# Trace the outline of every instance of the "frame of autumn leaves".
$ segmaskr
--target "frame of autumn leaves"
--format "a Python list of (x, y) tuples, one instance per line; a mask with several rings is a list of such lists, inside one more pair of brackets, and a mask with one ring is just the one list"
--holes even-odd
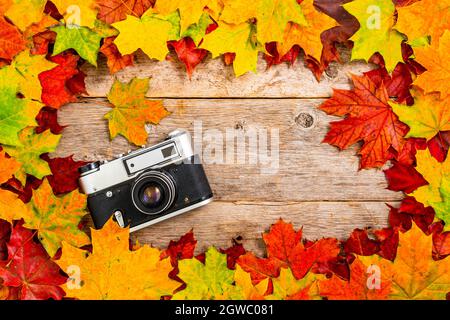
[[(446, 65), (450, 46), (449, 1), (415, 0), (373, 0), (337, 1), (313, 0), (252, 1), (251, 5), (232, 0), (167, 1), (131, 0), (119, 2), (115, 0), (39, 0), (30, 5), (21, 0), (13, 0), (0, 5), (0, 86), (4, 97), (0, 103), (0, 184), (0, 299), (61, 299), (65, 297), (86, 299), (446, 299), (450, 290), (450, 240), (449, 234), (450, 170), (448, 152), (450, 141), (449, 75)], [(86, 197), (77, 192), (77, 168), (85, 164), (69, 157), (52, 159), (47, 155), (56, 149), (63, 128), (57, 122), (57, 109), (86, 93), (81, 65), (84, 61), (96, 65), (98, 51), (105, 55), (111, 74), (133, 64), (135, 50), (140, 49), (151, 58), (163, 60), (169, 51), (185, 64), (188, 75), (211, 52), (214, 57), (222, 55), (226, 64), (232, 64), (237, 76), (255, 69), (259, 51), (263, 52), (268, 65), (295, 62), (300, 55), (318, 80), (331, 62), (341, 60), (336, 44), (352, 47), (352, 60), (363, 59), (378, 66), (374, 70), (352, 78), (354, 89), (336, 91), (319, 109), (345, 119), (333, 123), (324, 141), (343, 149), (360, 142), (361, 169), (384, 167), (389, 189), (407, 194), (399, 208), (390, 207), (389, 219), (390, 227), (378, 230), (356, 228), (345, 241), (329, 238), (312, 241), (302, 239), (302, 230), (295, 231), (291, 224), (279, 220), (263, 235), (267, 256), (261, 259), (238, 243), (227, 249), (210, 248), (204, 253), (194, 256), (196, 241), (191, 231), (162, 250), (129, 242), (129, 231), (110, 222), (101, 230), (92, 230), (90, 238), (82, 230), (81, 219), (85, 215)], [(147, 101), (148, 80), (135, 79), (127, 84), (116, 81), (108, 96), (112, 111), (106, 115), (112, 138), (119, 134), (138, 145), (146, 140), (145, 123), (156, 123), (168, 114), (160, 101)], [(68, 28), (65, 24), (70, 16), (69, 5), (76, 5), (83, 15), (78, 28)], [(152, 38), (150, 47), (134, 32), (136, 27), (165, 35)], [(284, 18), (267, 16), (267, 12), (290, 12)], [(129, 121), (124, 123), (117, 119), (124, 114)], [(377, 19), (383, 17), (377, 28)]]

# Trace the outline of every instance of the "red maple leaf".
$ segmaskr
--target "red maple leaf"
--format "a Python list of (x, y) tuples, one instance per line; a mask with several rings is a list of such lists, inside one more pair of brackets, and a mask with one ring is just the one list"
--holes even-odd
[(77, 69), (79, 57), (69, 52), (66, 52), (50, 58), (50, 60), (58, 64), (58, 66), (48, 71), (42, 73), (38, 76), (42, 86), (42, 100), (46, 105), (57, 109), (66, 104), (77, 100), (77, 95), (81, 93), (85, 92), (84, 81), (84, 76), (80, 75), (80, 71)]
[(272, 42), (270, 43), (266, 43), (265, 47), (268, 54), (265, 54), (264, 57), (267, 63), (267, 67), (269, 68), (273, 65), (277, 65), (285, 62), (289, 64), (289, 65), (293, 65), (296, 61), (301, 51), (301, 48), (297, 45), (293, 46), (285, 55), (280, 57), (279, 52), (278, 54), (277, 46), (276, 42)]
[(3, 285), (10, 288), (10, 294), (20, 299), (27, 300), (38, 300), (51, 298), (57, 300), (62, 299), (65, 294), (60, 286), (66, 282), (66, 277), (61, 275), (59, 266), (54, 262), (50, 258), (43, 247), (34, 241), (34, 233), (24, 227), (19, 223), (12, 230), (9, 242), (7, 243), (8, 257), (6, 260), (0, 261), (0, 278), (3, 279)]
[(388, 189), (395, 191), (402, 191), (406, 193), (410, 193), (420, 187), (429, 184), (418, 171), (411, 165), (404, 165), (393, 160), (393, 166), (390, 168), (384, 171), (386, 178), (388, 182)]
[(379, 244), (376, 240), (369, 238), (369, 234), (368, 234), (367, 230), (355, 229), (347, 240), (344, 245), (344, 249), (347, 254), (353, 253), (364, 256), (369, 256), (377, 253), (380, 249)]
[(346, 116), (344, 120), (331, 123), (331, 128), (325, 137), (324, 141), (340, 148), (345, 149), (359, 141), (363, 141), (363, 145), (359, 152), (361, 157), (360, 168), (366, 168), (379, 167), (383, 166), (390, 157), (390, 147), (400, 153), (405, 143), (404, 135), (408, 132), (408, 127), (399, 120), (388, 103), (389, 98), (386, 89), (382, 83), (379, 87), (366, 76), (359, 76), (353, 75), (354, 90), (342, 90), (334, 89), (334, 95), (319, 107), (329, 115), (342, 116)]
[(168, 47), (174, 49), (178, 57), (178, 59), (184, 63), (189, 78), (191, 78), (193, 72), (197, 65), (202, 62), (208, 53), (205, 49), (200, 49), (196, 46), (194, 41), (188, 37), (177, 41), (172, 41), (168, 42)]
[(434, 158), (440, 162), (444, 162), (447, 157), (450, 145), (450, 131), (441, 131), (427, 143), (430, 153)]
[(6, 260), (7, 256), (7, 242), (9, 241), (11, 230), (11, 225), (7, 221), (0, 219), (0, 261), (2, 260)]
[(180, 238), (178, 241), (170, 241), (169, 245), (166, 250), (161, 252), (161, 259), (165, 258), (170, 257), (171, 263), (173, 267), (178, 267), (178, 261), (182, 259), (190, 259), (194, 257), (194, 253), (197, 242), (198, 241), (194, 238), (193, 229)]
[(59, 125), (57, 115), (57, 110), (49, 107), (45, 107), (40, 110), (40, 111), (37, 117), (36, 116), (36, 120), (38, 123), (38, 127), (34, 130), (39, 134), (49, 129), (52, 133), (56, 135), (61, 134), (63, 130), (65, 127)]
[(267, 277), (277, 277), (281, 267), (289, 267), (297, 279), (303, 278), (310, 269), (315, 265), (325, 264), (337, 256), (340, 251), (339, 242), (335, 239), (322, 239), (315, 242), (310, 242), (304, 245), (302, 241), (302, 230), (295, 231), (291, 223), (286, 223), (280, 219), (277, 223), (273, 225), (268, 233), (263, 234), (263, 239), (266, 245), (267, 254), (268, 258), (257, 258), (251, 253), (247, 253), (239, 257), (238, 264), (246, 271), (250, 273), (253, 281), (257, 282)]
[(26, 43), (21, 34), (19, 30), (14, 26), (7, 22), (3, 16), (0, 16), (0, 59), (11, 60), (20, 52), (25, 49), (25, 45)]
[(239, 243), (234, 239), (233, 242), (234, 242), (233, 246), (230, 247), (226, 249), (220, 249), (220, 252), (227, 255), (227, 267), (230, 269), (235, 269), (235, 266), (238, 258), (246, 253), (246, 251), (243, 246), (243, 245)]
[(42, 158), (49, 163), (50, 168), (53, 174), (47, 177), (50, 184), (55, 195), (59, 195), (71, 192), (78, 189), (78, 180), (80, 175), (78, 169), (88, 163), (81, 161), (74, 161), (72, 156), (64, 158), (56, 158), (50, 159), (46, 153)]

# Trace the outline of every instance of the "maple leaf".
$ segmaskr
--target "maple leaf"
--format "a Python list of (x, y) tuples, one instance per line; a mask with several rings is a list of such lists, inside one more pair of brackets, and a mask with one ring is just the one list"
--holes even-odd
[(99, 10), (98, 18), (103, 21), (109, 24), (120, 21), (126, 19), (127, 15), (132, 15), (136, 17), (141, 17), (152, 5), (154, 1), (150, 0), (96, 0)]
[(174, 300), (185, 299), (194, 300), (205, 299), (220, 299), (231, 289), (234, 278), (234, 271), (227, 268), (227, 262), (226, 255), (218, 252), (214, 247), (211, 247), (206, 251), (204, 264), (196, 259), (186, 259), (178, 262), (179, 271), (179, 276), (186, 284), (186, 289), (176, 293), (173, 297)]
[(256, 71), (258, 56), (258, 45), (254, 39), (255, 31), (254, 25), (247, 23), (242, 23), (237, 25), (233, 25), (223, 22), (219, 22), (219, 27), (214, 31), (206, 35), (201, 43), (200, 48), (206, 49), (212, 53), (213, 58), (215, 58), (222, 54), (231, 52), (236, 54), (233, 64), (234, 71), (236, 76), (240, 76), (249, 71), (257, 72)]
[(393, 262), (381, 258), (376, 256), (362, 258), (366, 265), (373, 265), (379, 268), (382, 276), (387, 278), (386, 282), (391, 284), (391, 291), (388, 297), (391, 299), (445, 299), (447, 294), (450, 290), (450, 259), (445, 259), (437, 261), (433, 260), (432, 255), (432, 237), (424, 234), (418, 227), (414, 225), (411, 230), (403, 234), (399, 233), (399, 243), (397, 251), (397, 256)]
[(414, 83), (425, 91), (425, 93), (434, 92), (440, 92), (443, 99), (449, 96), (449, 91), (450, 71), (448, 65), (448, 53), (450, 50), (450, 30), (446, 30), (438, 43), (437, 42), (433, 42), (432, 46), (428, 46), (424, 48), (419, 47), (414, 49), (416, 59), (421, 65), (427, 69), (424, 73), (417, 77)]
[(54, 196), (52, 189), (47, 179), (44, 179), (42, 184), (33, 194), (31, 202), (27, 204), (29, 210), (22, 216), (25, 222), (24, 226), (31, 229), (36, 229), (40, 241), (50, 256), (54, 256), (56, 252), (61, 246), (62, 241), (75, 246), (80, 247), (90, 243), (89, 237), (82, 231), (78, 227), (81, 218), (86, 215), (86, 196), (76, 191), (61, 197)]
[(26, 178), (26, 174), (29, 174), (41, 180), (44, 176), (51, 174), (50, 168), (46, 162), (40, 158), (40, 155), (55, 151), (61, 137), (60, 135), (54, 135), (50, 132), (46, 131), (40, 134), (36, 134), (33, 127), (29, 127), (20, 132), (19, 137), (20, 146), (3, 146), (4, 150), (18, 162), (22, 166), (15, 174), (15, 176), (24, 186)]
[(73, 27), (81, 26), (85, 26), (90, 28), (94, 27), (97, 15), (97, 11), (95, 7), (95, 0), (51, 0), (58, 10), (61, 15), (64, 16), (67, 25), (71, 25)]
[(302, 300), (317, 299), (317, 280), (319, 279), (326, 278), (322, 275), (317, 275), (312, 273), (308, 273), (303, 279), (297, 280), (293, 275), (292, 271), (288, 268), (281, 268), (279, 277), (272, 279), (273, 287), (273, 293), (265, 298), (268, 300)]
[(40, 21), (44, 11), (47, 0), (12, 0), (12, 2), (8, 9), (5, 13), (5, 16), (9, 18), (20, 30), (24, 30), (33, 23)]
[(395, 191), (402, 191), (406, 193), (410, 193), (419, 188), (428, 184), (428, 183), (423, 177), (413, 166), (409, 165), (405, 165), (401, 163), (394, 161), (393, 166), (390, 168), (384, 171), (386, 178), (388, 182), (388, 189)]
[(84, 59), (93, 65), (97, 67), (97, 57), (102, 37), (100, 35), (86, 27), (74, 27), (58, 26), (51, 29), (53, 31), (57, 34), (53, 52), (53, 57), (69, 49), (73, 49)]
[(42, 157), (42, 158), (49, 163), (52, 175), (48, 176), (47, 178), (50, 184), (55, 195), (60, 195), (68, 193), (78, 189), (78, 180), (80, 175), (78, 171), (79, 168), (87, 164), (86, 162), (82, 161), (74, 161), (72, 156), (64, 158), (57, 158), (51, 159), (46, 155)]
[(56, 135), (61, 134), (64, 128), (64, 127), (59, 125), (57, 115), (57, 110), (53, 108), (47, 107), (43, 107), (40, 111), (36, 118), (37, 124), (38, 122), (38, 127), (34, 131), (38, 134), (42, 133), (47, 130), (50, 130), (50, 132)]
[(22, 216), (26, 213), (27, 209), (25, 205), (17, 196), (17, 195), (9, 191), (4, 190), (0, 189), (0, 218), (10, 223), (14, 220), (20, 220)]
[(300, 4), (303, 13), (308, 24), (306, 27), (295, 23), (289, 23), (284, 32), (283, 39), (277, 46), (278, 52), (282, 57), (295, 45), (299, 45), (304, 50), (305, 54), (309, 55), (319, 61), (320, 61), (323, 46), (321, 39), (321, 35), (323, 31), (330, 29), (338, 25), (335, 20), (331, 18), (327, 15), (317, 10), (314, 6), (314, 0), (303, 0)]
[(25, 43), (26, 43), (21, 34), (17, 28), (6, 21), (4, 17), (0, 16), (0, 58), (2, 59), (11, 60), (20, 52), (25, 49)]
[(378, 52), (383, 56), (387, 70), (390, 72), (396, 67), (397, 63), (403, 61), (401, 47), (403, 40), (403, 36), (395, 30), (393, 30), (395, 6), (390, 0), (356, 0), (342, 5), (348, 12), (357, 18), (360, 24), (360, 28), (351, 38), (354, 42), (354, 46), (352, 52), (352, 60), (356, 60), (361, 59), (367, 61), (371, 58), (374, 53)]
[(193, 231), (191, 230), (186, 234), (181, 237), (178, 241), (170, 241), (169, 245), (166, 250), (161, 252), (161, 259), (166, 259), (164, 258), (170, 257), (171, 263), (174, 267), (178, 265), (178, 261), (182, 259), (192, 259), (194, 256), (194, 251), (198, 240), (195, 240)]
[(194, 42), (191, 38), (184, 38), (178, 41), (170, 41), (169, 46), (173, 47), (177, 55), (179, 60), (183, 62), (186, 68), (189, 78), (191, 78), (193, 72), (196, 66), (201, 62), (202, 62), (207, 55), (207, 51), (203, 49), (198, 49)]
[[(172, 40), (177, 40), (179, 37), (179, 31), (175, 25), (171, 20), (179, 18), (178, 14), (169, 16), (163, 16), (154, 14), (152, 10), (149, 10), (140, 18), (128, 15), (126, 20), (114, 23), (112, 26), (117, 29), (120, 33), (114, 42), (122, 55), (131, 54), (140, 49), (150, 58), (160, 60), (164, 60), (169, 51), (167, 47), (167, 41)], [(152, 34), (151, 39), (146, 35)]]
[(434, 157), (440, 162), (444, 162), (447, 156), (450, 146), (450, 131), (446, 131), (444, 132), (440, 132), (427, 143), (427, 145), (433, 157)]
[[(161, 252), (157, 249), (145, 245), (134, 251), (129, 251), (129, 228), (120, 228), (114, 221), (109, 220), (101, 230), (91, 230), (93, 251), (90, 253), (64, 242), (61, 259), (57, 261), (61, 268), (69, 274), (69, 285), (63, 286), (68, 296), (84, 300), (147, 299), (158, 299), (162, 296), (170, 295), (181, 284), (167, 277), (172, 267), (169, 259), (160, 260)], [(79, 273), (70, 266), (79, 266)]]
[(425, 95), (420, 93), (419, 91), (414, 92), (415, 104), (410, 107), (393, 103), (390, 103), (394, 111), (402, 122), (406, 123), (411, 128), (406, 136), (407, 138), (411, 137), (422, 138), (429, 140), (442, 131), (446, 131), (450, 130), (450, 98), (442, 100), (441, 101), (439, 93), (434, 93)]
[(6, 156), (5, 152), (1, 150), (0, 155), (0, 184), (1, 184), (9, 180), (20, 168), (20, 163), (19, 163), (14, 159)]
[(33, 239), (34, 235), (32, 231), (25, 229), (21, 224), (17, 224), (12, 230), (9, 242), (7, 243), (8, 253), (8, 258), (4, 261), (0, 261), (0, 278), (3, 279), (3, 285), (8, 286), (10, 291), (14, 291), (18, 298), (24, 300), (43, 300), (50, 299), (61, 300), (65, 294), (60, 285), (66, 282), (66, 278), (60, 274), (60, 270), (57, 264), (52, 261), (41, 245), (35, 243)]
[(361, 156), (360, 168), (381, 167), (389, 158), (389, 151), (390, 147), (400, 153), (405, 143), (404, 136), (408, 130), (407, 126), (400, 122), (388, 103), (388, 97), (386, 89), (383, 84), (377, 87), (367, 76), (357, 76), (353, 75), (352, 77), (355, 88), (351, 91), (334, 89), (334, 95), (319, 107), (320, 109), (331, 115), (342, 116), (347, 115), (346, 119), (338, 122), (332, 122), (330, 130), (323, 141), (344, 149), (359, 141), (365, 141), (359, 153)]
[(318, 285), (320, 294), (330, 300), (383, 300), (387, 299), (389, 294), (391, 291), (392, 284), (382, 272), (381, 274), (380, 285), (379, 289), (373, 286), (371, 290), (368, 286), (370, 274), (371, 276), (370, 263), (366, 262), (365, 257), (357, 257), (350, 266), (350, 280), (343, 280), (334, 275), (329, 280), (319, 281)]
[(39, 75), (39, 79), (42, 86), (42, 102), (48, 106), (58, 109), (62, 106), (71, 102), (75, 102), (77, 99), (73, 92), (68, 87), (68, 81), (80, 73), (78, 69), (77, 70), (79, 57), (68, 52), (65, 52), (50, 58), (52, 62), (59, 64), (54, 68), (44, 72)]
[(380, 250), (379, 243), (369, 237), (367, 230), (355, 229), (351, 234), (349, 238), (345, 241), (344, 249), (346, 253), (354, 253), (360, 255), (366, 256), (371, 255), (376, 253)]
[(253, 254), (249, 252), (239, 257), (238, 263), (243, 269), (251, 274), (253, 280), (257, 282), (268, 277), (279, 277), (279, 272), (281, 267), (289, 267), (297, 279), (303, 278), (312, 267), (318, 264), (326, 263), (337, 255), (340, 250), (336, 239), (322, 239), (305, 247), (301, 241), (302, 235), (302, 231), (295, 231), (292, 224), (286, 223), (282, 220), (280, 220), (272, 226), (269, 233), (263, 234), (263, 239), (266, 245), (268, 258), (264, 259), (257, 258)]
[(416, 156), (417, 164), (416, 169), (425, 179), (429, 184), (419, 188), (409, 195), (412, 196), (418, 201), (422, 203), (426, 206), (433, 206), (434, 203), (442, 202), (442, 198), (439, 190), (443, 184), (443, 177), (450, 175), (450, 159), (447, 157), (446, 161), (442, 163), (438, 162), (435, 158), (431, 156), (429, 150), (418, 150)]
[(441, 185), (439, 189), (442, 200), (442, 202), (432, 203), (433, 207), (436, 213), (436, 217), (442, 220), (445, 224), (444, 230), (450, 230), (450, 174), (446, 174), (442, 179)]
[(11, 65), (1, 71), (7, 74), (4, 76), (7, 77), (11, 86), (15, 85), (17, 89), (17, 92), (29, 99), (40, 101), (41, 99), (42, 86), (39, 80), (39, 75), (43, 72), (51, 69), (57, 65), (47, 60), (46, 60), (44, 56), (32, 55), (26, 51), (24, 51), (16, 56)]
[(33, 126), (37, 124), (35, 119), (42, 105), (35, 101), (29, 99), (17, 97), (17, 87), (9, 75), (9, 71), (5, 68), (0, 69), (0, 89), (2, 93), (2, 97), (0, 99), (0, 143), (13, 146), (19, 146), (21, 143), (18, 134), (22, 129), (28, 126)]
[(450, 15), (450, 1), (448, 0), (435, 1), (431, 0), (422, 0), (406, 6), (399, 7), (397, 8), (398, 18), (395, 28), (406, 35), (407, 35), (410, 42), (419, 38), (426, 36), (431, 36), (433, 42), (437, 42), (438, 39), (446, 29), (450, 29), (450, 22), (447, 17)]
[(251, 278), (249, 273), (245, 272), (240, 266), (236, 266), (234, 277), (235, 286), (230, 289), (225, 293), (223, 298), (237, 300), (264, 300), (264, 294), (266, 293), (269, 283), (269, 279), (264, 279), (259, 284), (253, 285)]
[(131, 142), (137, 145), (145, 145), (148, 136), (145, 127), (146, 123), (158, 124), (160, 120), (169, 114), (167, 110), (163, 107), (162, 101), (149, 101), (144, 98), (149, 88), (149, 79), (142, 79), (134, 78), (128, 83), (122, 83), (116, 79), (107, 98), (113, 105), (113, 110), (104, 116), (109, 120), (109, 129), (112, 140), (118, 135), (122, 135)]
[(411, 94), (410, 90), (413, 80), (408, 65), (403, 63), (398, 63), (391, 75), (387, 72), (386, 68), (383, 67), (364, 73), (367, 76), (378, 86), (379, 86), (383, 83), (388, 93), (389, 97), (394, 98), (398, 103), (402, 103), (406, 102), (408, 106), (414, 104), (414, 99)]
[[(7, 248), (7, 243), (9, 240), (11, 232), (11, 225), (9, 222), (0, 219), (0, 261), (2, 260), (6, 260), (8, 255)], [(2, 300), (1, 297), (0, 300)]]
[(248, 2), (244, 2), (239, 0), (226, 0), (224, 3), (224, 9), (221, 16), (222, 20), (229, 23), (236, 24), (244, 22), (252, 18), (257, 18), (257, 39), (263, 44), (275, 41), (282, 42), (284, 33), (288, 23), (292, 22), (300, 25), (307, 26), (308, 24), (300, 6), (296, 0), (280, 0), (276, 1), (268, 0), (260, 0)]
[(183, 33), (187, 30), (189, 26), (198, 22), (203, 14), (203, 10), (208, 4), (209, 0), (198, 0), (194, 1), (190, 0), (156, 0), (155, 7), (154, 6), (155, 11), (164, 15), (168, 15), (177, 10), (178, 10), (181, 18), (180, 23), (180, 32)]
[(128, 66), (132, 66), (134, 62), (134, 56), (131, 54), (129, 54), (122, 56), (117, 48), (117, 46), (113, 43), (116, 37), (110, 37), (105, 39), (100, 51), (105, 55), (107, 59), (107, 63), (110, 73), (113, 74), (123, 69)]

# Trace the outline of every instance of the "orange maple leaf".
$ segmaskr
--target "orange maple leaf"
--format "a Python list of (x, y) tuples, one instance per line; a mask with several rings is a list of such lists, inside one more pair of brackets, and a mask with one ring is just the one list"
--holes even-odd
[(359, 152), (361, 156), (360, 168), (382, 167), (389, 158), (389, 148), (394, 148), (397, 152), (401, 151), (405, 143), (404, 137), (408, 130), (407, 126), (399, 121), (388, 102), (389, 98), (384, 83), (377, 87), (367, 76), (359, 76), (353, 75), (354, 90), (342, 90), (334, 89), (334, 95), (320, 106), (320, 109), (331, 115), (340, 116), (347, 116), (343, 121), (331, 122), (331, 128), (323, 141), (344, 149), (360, 141), (365, 141)]
[(428, 70), (416, 78), (414, 84), (423, 89), (427, 93), (437, 91), (441, 93), (441, 98), (444, 98), (450, 94), (450, 68), (448, 62), (450, 47), (450, 31), (446, 30), (439, 42), (432, 42), (432, 45), (424, 48), (419, 47), (414, 49), (416, 60)]

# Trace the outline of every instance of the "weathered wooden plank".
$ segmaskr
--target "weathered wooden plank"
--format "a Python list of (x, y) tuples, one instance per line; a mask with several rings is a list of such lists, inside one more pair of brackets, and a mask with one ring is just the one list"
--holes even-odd
[[(275, 66), (268, 69), (265, 60), (260, 56), (257, 74), (250, 72), (238, 78), (235, 77), (231, 66), (225, 66), (222, 59), (208, 59), (198, 67), (190, 80), (181, 62), (175, 61), (165, 61), (159, 62), (149, 60), (144, 54), (138, 54), (135, 66), (126, 68), (115, 75), (110, 75), (104, 58), (100, 56), (98, 70), (87, 64), (83, 67), (88, 76), (86, 80), (88, 93), (92, 97), (105, 97), (109, 91), (115, 77), (123, 81), (128, 81), (134, 77), (152, 77), (151, 87), (148, 93), (148, 97), (162, 97), (166, 98), (179, 97), (204, 97), (208, 98), (235, 97), (247, 98), (252, 97), (276, 97), (283, 98), (290, 97), (313, 98), (328, 97), (332, 92), (332, 87), (346, 89), (350, 87), (349, 80), (349, 73), (359, 74), (362, 72), (370, 70), (371, 66), (362, 62), (339, 64), (334, 62), (323, 75), (319, 83), (310, 71), (304, 66), (303, 61), (298, 61), (294, 66), (290, 67), (286, 64)], [(348, 54), (344, 53), (344, 62), (347, 58)]]
[[(335, 148), (321, 142), (326, 133), (329, 122), (335, 118), (327, 116), (315, 108), (322, 100), (274, 99), (184, 100), (169, 99), (163, 102), (173, 114), (162, 121), (161, 125), (150, 128), (149, 145), (161, 139), (169, 132), (178, 128), (186, 129), (192, 132), (194, 124), (202, 124), (203, 132), (203, 152), (205, 167), (217, 199), (227, 201), (387, 201), (400, 199), (400, 194), (386, 190), (386, 181), (382, 172), (378, 170), (366, 170), (358, 171), (358, 160), (355, 148), (341, 152)], [(76, 159), (92, 160), (97, 159), (108, 159), (117, 154), (126, 152), (131, 146), (121, 137), (109, 142), (107, 123), (102, 116), (110, 110), (105, 99), (89, 99), (81, 103), (73, 104), (62, 108), (59, 113), (59, 121), (67, 127), (55, 156), (64, 156), (75, 154)], [(237, 148), (225, 147), (233, 139), (226, 139), (226, 131), (233, 133), (248, 134), (260, 129), (265, 130), (278, 130), (279, 152), (271, 139), (277, 136), (276, 131), (268, 138), (271, 153), (279, 154), (279, 165), (268, 172), (269, 166), (261, 163), (262, 157), (256, 157), (259, 163), (251, 164), (249, 156), (242, 165), (236, 160)], [(211, 163), (211, 157), (207, 157), (212, 147), (219, 155), (222, 150), (224, 155), (230, 153), (227, 163)], [(218, 134), (219, 139), (207, 141), (213, 133)], [(268, 163), (273, 164), (277, 158), (271, 158)], [(250, 155), (255, 156), (258, 152), (253, 150)]]
[[(210, 245), (225, 248), (232, 245), (232, 239), (240, 236), (246, 249), (250, 250), (261, 256), (264, 252), (264, 246), (260, 234), (265, 231), (280, 218), (293, 223), (296, 228), (303, 227), (303, 234), (305, 238), (312, 240), (324, 237), (335, 237), (339, 239), (344, 239), (348, 237), (353, 229), (369, 227), (379, 228), (387, 226), (388, 207), (383, 203), (377, 202), (314, 202), (292, 203), (276, 202), (272, 203), (238, 202), (214, 202), (204, 207), (138, 231), (132, 235), (133, 239), (138, 239), (140, 243), (147, 243), (162, 248), (166, 247), (170, 240), (177, 239), (192, 228), (198, 241), (197, 252), (203, 251)], [(397, 205), (395, 202), (390, 205)]]

